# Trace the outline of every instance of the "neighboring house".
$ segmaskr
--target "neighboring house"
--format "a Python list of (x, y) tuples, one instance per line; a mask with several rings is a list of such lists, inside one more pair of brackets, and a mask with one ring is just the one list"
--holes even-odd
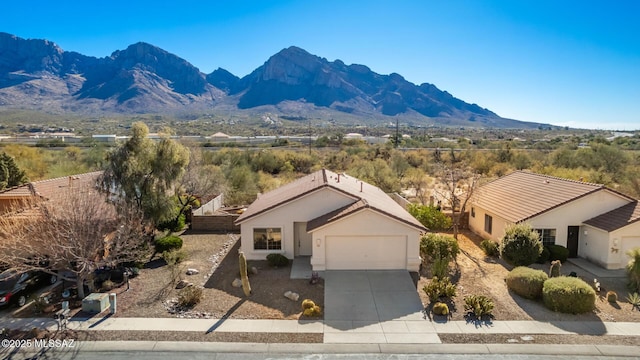
[(622, 250), (640, 246), (640, 225), (636, 222), (640, 217), (637, 200), (602, 185), (570, 180), (521, 171), (517, 171), (479, 187), (470, 202), (469, 228), (480, 236), (498, 241), (503, 236), (507, 225), (526, 222), (539, 232), (544, 245), (556, 244), (568, 247), (571, 257), (582, 257), (608, 269), (623, 268), (628, 261)]
[(312, 270), (365, 269), (404, 269), (417, 272), (420, 264), (419, 249), (420, 234), (427, 230), (402, 207), (380, 189), (353, 177), (322, 169), (258, 197), (236, 221), (241, 227), (241, 248), (248, 259), (264, 260), (269, 253), (279, 253), (289, 258), (300, 256), (311, 256)]
[(57, 201), (62, 199), (72, 191), (78, 191), (81, 189), (95, 189), (97, 180), (103, 171), (94, 172), (32, 182), (0, 191), (0, 214), (21, 210), (21, 208), (30, 202), (36, 200)]

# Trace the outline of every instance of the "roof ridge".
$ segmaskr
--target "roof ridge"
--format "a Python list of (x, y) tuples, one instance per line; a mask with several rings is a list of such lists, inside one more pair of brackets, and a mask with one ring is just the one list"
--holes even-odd
[(37, 184), (52, 181), (56, 181), (69, 178), (70, 177), (82, 176), (86, 175), (100, 173), (104, 171), (102, 170), (98, 170), (96, 171), (88, 172), (77, 174), (75, 174), (64, 176), (53, 178), (40, 180), (34, 181), (29, 182), (29, 184)]
[(537, 173), (528, 171), (521, 170), (517, 170), (509, 174), (505, 176), (507, 176), (511, 175), (515, 173), (520, 173), (538, 176), (551, 179), (564, 181), (569, 182), (586, 185), (594, 186), (602, 188), (606, 186), (603, 184), (594, 183), (564, 178), (550, 175)]

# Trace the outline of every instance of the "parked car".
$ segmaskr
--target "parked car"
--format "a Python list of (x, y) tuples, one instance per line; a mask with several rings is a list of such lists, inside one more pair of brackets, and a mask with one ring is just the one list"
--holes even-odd
[(56, 283), (58, 279), (57, 275), (52, 274), (41, 271), (36, 271), (18, 272), (14, 270), (6, 270), (0, 274), (0, 306), (5, 306), (11, 304), (21, 307), (25, 305), (29, 296), (36, 290), (45, 286)]

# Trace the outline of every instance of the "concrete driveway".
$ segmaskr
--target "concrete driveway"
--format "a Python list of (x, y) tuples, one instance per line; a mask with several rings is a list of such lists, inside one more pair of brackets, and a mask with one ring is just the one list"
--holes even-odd
[(431, 322), (425, 319), (422, 312), (424, 308), (408, 271), (326, 271), (324, 275), (325, 281), (324, 336), (325, 342), (334, 343), (364, 342), (369, 343), (439, 343), (440, 341)]

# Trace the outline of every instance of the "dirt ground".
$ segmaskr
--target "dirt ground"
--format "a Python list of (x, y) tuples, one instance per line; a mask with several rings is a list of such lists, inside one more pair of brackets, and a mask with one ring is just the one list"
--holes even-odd
[[(541, 302), (525, 299), (509, 291), (505, 282), (506, 275), (513, 268), (500, 259), (487, 257), (479, 246), (481, 238), (470, 232), (460, 233), (458, 241), (461, 251), (456, 260), (455, 271), (452, 265), (452, 282), (457, 283), (458, 293), (453, 303), (455, 310), (451, 312), (450, 320), (465, 320), (464, 301), (465, 296), (474, 294), (485, 295), (493, 299), (495, 305), (493, 313), (495, 320), (583, 321), (640, 321), (640, 311), (634, 310), (631, 305), (624, 300), (628, 292), (625, 287), (624, 279), (600, 279), (602, 289), (596, 302), (596, 308), (593, 312), (577, 315), (559, 313), (548, 310)], [(422, 289), (430, 281), (426, 276), (421, 276), (418, 282), (418, 290), (423, 304), (428, 305), (430, 301)], [(613, 290), (618, 293), (619, 301), (614, 304), (609, 303), (604, 296), (607, 290)], [(589, 284), (593, 278), (588, 272), (580, 269), (579, 273)], [(540, 265), (536, 264), (531, 266), (548, 272), (549, 264)], [(568, 274), (571, 270), (568, 265), (562, 267), (562, 274)]]
[[(303, 299), (311, 299), (323, 308), (324, 301), (324, 284), (322, 280), (313, 286), (306, 280), (293, 280), (289, 279), (291, 267), (279, 268), (271, 268), (266, 261), (248, 261), (248, 266), (257, 268), (257, 273), (249, 276), (252, 294), (246, 299), (242, 290), (231, 285), (234, 279), (240, 276), (237, 255), (240, 243), (238, 235), (197, 234), (186, 232), (181, 235), (184, 243), (183, 248), (188, 254), (187, 261), (181, 265), (180, 278), (204, 287), (203, 298), (199, 304), (187, 311), (172, 314), (168, 310), (172, 301), (176, 299), (179, 292), (171, 281), (171, 272), (163, 260), (159, 259), (153, 261), (134, 279), (130, 283), (131, 289), (125, 292), (123, 288), (119, 288), (117, 317), (168, 317), (258, 319), (297, 319), (301, 317), (301, 303)], [(300, 296), (299, 301), (293, 301), (283, 296), (286, 291), (297, 292)], [(201, 272), (197, 275), (186, 275), (186, 268), (194, 268)]]

